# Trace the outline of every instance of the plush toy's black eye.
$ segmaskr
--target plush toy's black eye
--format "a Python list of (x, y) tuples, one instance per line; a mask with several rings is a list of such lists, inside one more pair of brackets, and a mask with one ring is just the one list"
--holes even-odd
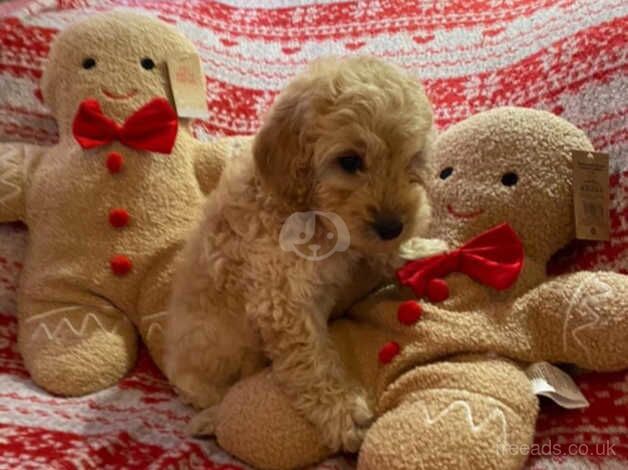
[(155, 67), (155, 63), (154, 62), (151, 58), (147, 57), (146, 57), (140, 60), (141, 65), (144, 69), (149, 70), (153, 69)]
[(448, 177), (452, 175), (453, 171), (453, 167), (445, 167), (440, 173), (439, 177), (443, 180), (447, 179)]
[(83, 60), (82, 65), (84, 69), (90, 69), (96, 66), (96, 62), (94, 58), (88, 57)]
[(341, 167), (345, 172), (353, 174), (358, 171), (363, 170), (364, 166), (362, 157), (358, 155), (354, 154), (348, 154), (350, 155), (345, 155), (338, 158), (338, 162)]
[(503, 185), (508, 186), (514, 186), (518, 181), (518, 176), (516, 173), (512, 172), (507, 172), (502, 176), (501, 181)]

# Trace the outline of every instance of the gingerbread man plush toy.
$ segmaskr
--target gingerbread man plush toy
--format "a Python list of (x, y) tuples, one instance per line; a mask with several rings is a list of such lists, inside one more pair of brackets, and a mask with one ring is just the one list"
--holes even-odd
[(34, 381), (51, 392), (64, 395), (78, 395), (93, 392), (117, 382), (135, 362), (138, 329), (159, 365), (161, 358), (161, 326), (174, 262), (205, 195), (214, 187), (233, 141), (225, 139), (206, 144), (195, 140), (187, 128), (188, 120), (176, 117), (165, 62), (169, 58), (197, 53), (193, 45), (173, 28), (155, 19), (130, 13), (114, 12), (93, 16), (68, 28), (54, 40), (42, 82), (43, 97), (58, 122), (60, 142), (52, 147), (0, 143), (0, 221), (24, 220), (29, 229), (29, 242), (18, 294), (19, 348)]
[[(436, 140), (434, 160), (434, 237), (446, 240), (451, 252), (410, 262), (399, 271), (399, 283), (383, 288), (352, 308), (350, 318), (338, 320), (330, 327), (335, 344), (349, 371), (368, 390), (378, 417), (368, 431), (359, 456), (358, 468), (372, 470), (463, 469), (519, 469), (527, 459), (526, 448), (532, 442), (539, 405), (524, 369), (536, 362), (568, 363), (603, 372), (628, 368), (628, 276), (606, 272), (581, 272), (549, 278), (545, 266), (552, 254), (574, 237), (571, 149), (592, 150), (592, 145), (581, 130), (550, 113), (520, 108), (501, 108), (474, 116), (448, 129)], [(230, 452), (260, 468), (293, 468), (307, 465), (329, 455), (311, 425), (294, 412), (273, 381), (272, 372), (266, 371), (237, 384), (214, 414), (214, 430), (219, 443)]]

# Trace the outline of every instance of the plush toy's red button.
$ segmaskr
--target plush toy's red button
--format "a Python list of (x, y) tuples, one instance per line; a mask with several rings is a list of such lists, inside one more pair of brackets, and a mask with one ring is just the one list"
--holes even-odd
[(414, 324), (418, 321), (422, 314), (422, 308), (420, 304), (415, 301), (406, 301), (399, 305), (397, 312), (397, 317), (399, 322), (405, 325), (410, 326)]
[(106, 165), (110, 173), (114, 174), (119, 173), (122, 169), (124, 162), (124, 157), (120, 154), (116, 152), (112, 152), (108, 154), (106, 161)]
[(111, 269), (114, 274), (119, 276), (123, 276), (127, 274), (131, 270), (132, 266), (132, 262), (127, 256), (123, 255), (115, 255), (110, 259), (110, 263)]
[(442, 279), (436, 278), (430, 280), (427, 285), (427, 295), (430, 301), (435, 303), (440, 302), (446, 300), (449, 296), (449, 288), (447, 282)]
[(392, 341), (383, 345), (379, 351), (378, 355), (380, 363), (387, 364), (392, 361), (395, 356), (399, 354), (400, 350), (400, 345), (396, 342)]
[(125, 227), (128, 223), (130, 218), (129, 214), (125, 209), (121, 208), (115, 208), (110, 211), (109, 216), (109, 221), (112, 226), (118, 228)]

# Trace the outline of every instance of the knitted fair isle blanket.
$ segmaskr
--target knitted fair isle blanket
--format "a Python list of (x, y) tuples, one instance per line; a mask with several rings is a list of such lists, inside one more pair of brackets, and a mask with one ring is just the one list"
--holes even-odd
[[(199, 49), (207, 79), (208, 121), (194, 123), (197, 136), (204, 140), (216, 135), (251, 134), (281, 86), (310, 59), (323, 54), (374, 54), (404, 66), (423, 79), (434, 105), (438, 127), (444, 128), (478, 111), (509, 104), (547, 109), (568, 119), (587, 132), (597, 149), (612, 154), (612, 242), (572, 245), (553, 262), (553, 272), (595, 268), (628, 273), (628, 131), (625, 124), (628, 101), (628, 4), (623, 0), (393, 0), (353, 1), (323, 0), (57, 0), (11, 0), (0, 3), (0, 140), (52, 143), (57, 139), (55, 124), (40, 100), (38, 82), (51, 40), (60, 30), (79, 17), (120, 6), (153, 15), (175, 25), (193, 41)], [(193, 412), (180, 403), (144, 351), (135, 370), (117, 386), (84, 398), (63, 399), (50, 396), (31, 383), (16, 348), (15, 294), (27, 235), (24, 227), (16, 225), (0, 225), (0, 469), (126, 469), (197, 468), (228, 470), (249, 468), (226, 455), (213, 441), (187, 439), (181, 430)], [(628, 372), (609, 374), (585, 374), (576, 378), (592, 406), (582, 411), (566, 411), (544, 402), (535, 444), (527, 467), (534, 469), (628, 468)], [(352, 469), (355, 463), (345, 457), (326, 461), (318, 469)]]

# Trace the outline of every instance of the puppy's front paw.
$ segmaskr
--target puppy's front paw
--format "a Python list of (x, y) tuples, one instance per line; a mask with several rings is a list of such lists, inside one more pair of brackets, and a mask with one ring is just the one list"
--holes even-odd
[(218, 406), (213, 406), (202, 411), (193, 417), (192, 418), (187, 425), (185, 430), (187, 435), (192, 436), (210, 436), (214, 435), (216, 425)]
[(335, 452), (341, 450), (352, 453), (357, 452), (373, 419), (373, 414), (369, 407), (364, 395), (357, 393), (350, 393), (342, 400), (333, 405), (327, 418), (322, 424), (324, 440), (327, 446)]
[(188, 404), (198, 409), (205, 409), (217, 404), (221, 401), (225, 391), (203, 381), (191, 374), (172, 380), (175, 389), (183, 403)]

